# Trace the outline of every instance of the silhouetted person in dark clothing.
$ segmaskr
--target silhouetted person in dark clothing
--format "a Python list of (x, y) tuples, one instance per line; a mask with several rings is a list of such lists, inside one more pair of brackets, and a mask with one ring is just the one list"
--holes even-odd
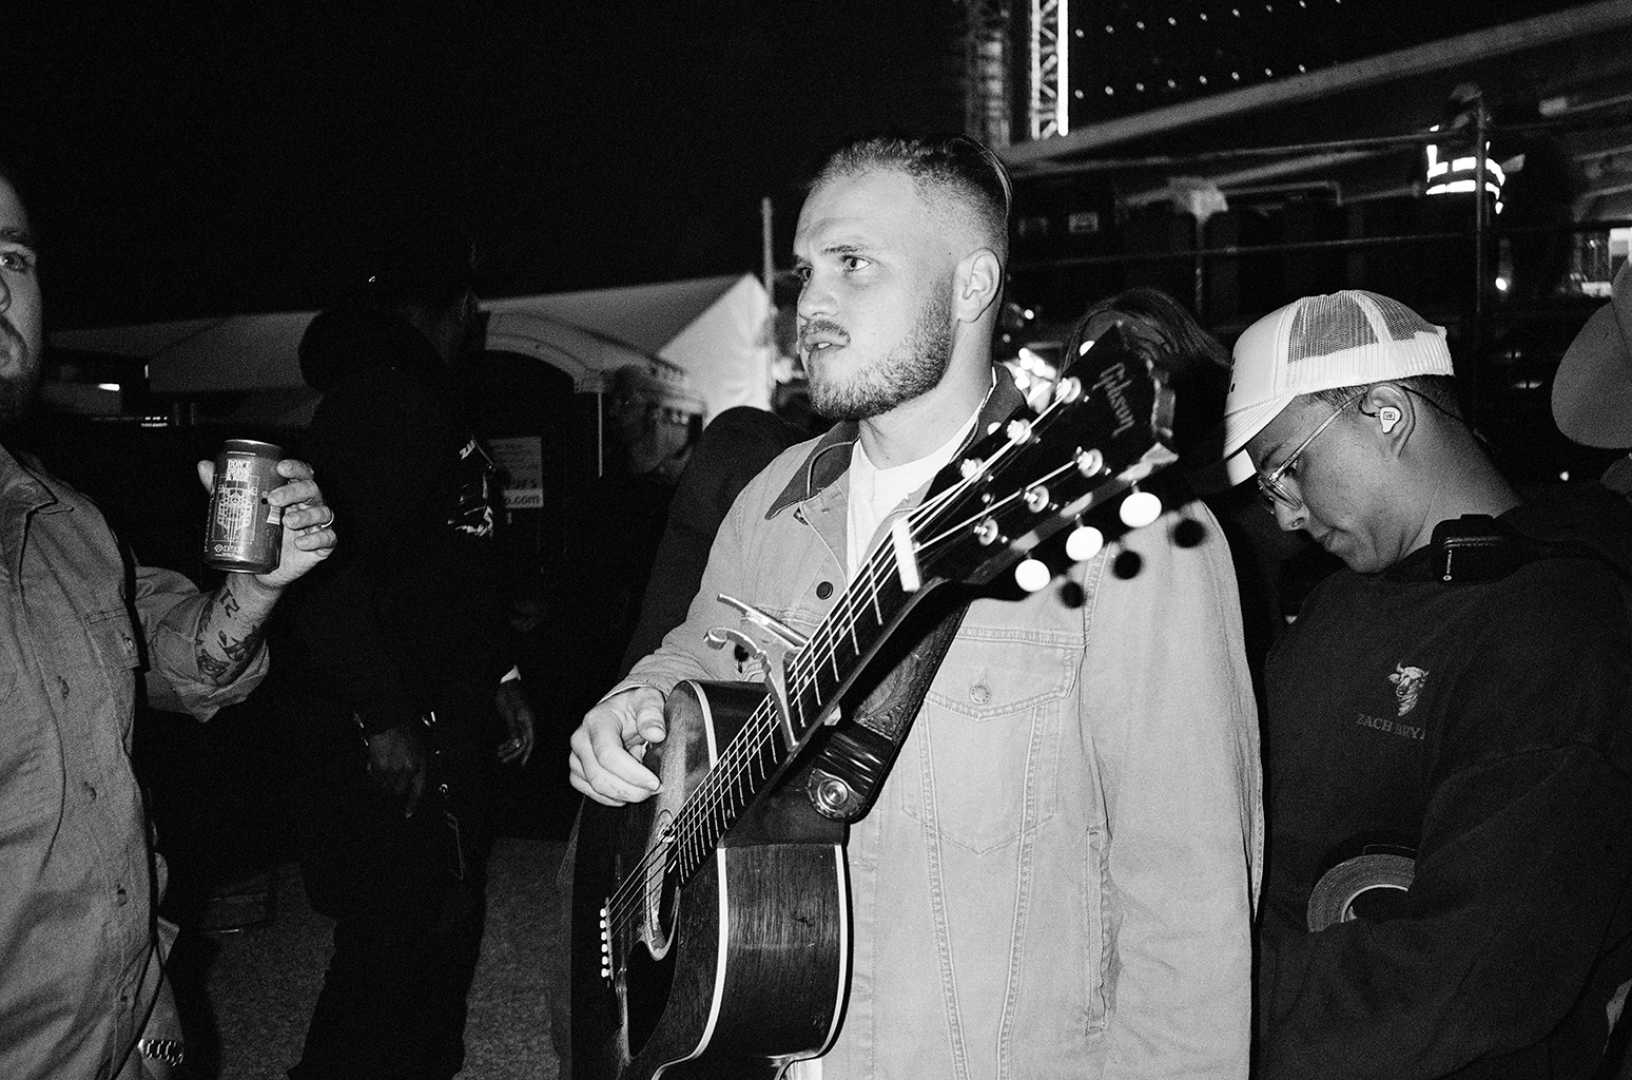
[[(1492, 157), (1507, 170), (1503, 191), (1504, 209), (1497, 224), (1517, 231), (1508, 236), (1514, 277), (1508, 294), (1514, 301), (1536, 301), (1555, 294), (1567, 275), (1574, 235), (1566, 230), (1574, 221), (1574, 201), (1579, 197), (1582, 179), (1567, 150), (1556, 136), (1545, 130), (1504, 133), (1500, 129), (1492, 144)], [(1510, 102), (1496, 119), (1503, 125), (1535, 124), (1542, 119), (1534, 96)]]
[(313, 692), (292, 700), (303, 740), (296, 798), (304, 877), (314, 908), (336, 919), (334, 951), (295, 1080), (446, 1080), (462, 1068), (466, 998), (483, 933), (488, 822), (494, 760), (523, 764), (531, 751), (534, 725), (515, 670), (495, 528), (495, 470), (460, 411), (455, 369), (475, 314), (468, 240), (427, 227), (403, 254), (382, 261), (359, 296), (314, 318), (299, 347), (303, 374), (324, 396), (309, 431), (308, 450), (351, 522), (351, 553), (301, 594), (291, 624), (302, 667), (313, 675)]

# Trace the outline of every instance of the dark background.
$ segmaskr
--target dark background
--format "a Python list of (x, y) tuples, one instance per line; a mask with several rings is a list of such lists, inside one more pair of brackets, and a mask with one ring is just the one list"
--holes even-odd
[(761, 195), (777, 196), (779, 257), (798, 204), (797, 180), (824, 148), (859, 132), (889, 126), (948, 129), (961, 126), (959, 7), (953, 0), (785, 0), (777, 2), (446, 4), (430, 13), (402, 4), (382, 16), (277, 3), (167, 12), (158, 5), (10, 4), (0, 34), (0, 158), (21, 162), (31, 183), (31, 208), (45, 239), (44, 268), (51, 326), (63, 328), (214, 313), (319, 307), (352, 281), (382, 222), (410, 220), (433, 207), (462, 214), (478, 238), (489, 294), (549, 291), (758, 269)]

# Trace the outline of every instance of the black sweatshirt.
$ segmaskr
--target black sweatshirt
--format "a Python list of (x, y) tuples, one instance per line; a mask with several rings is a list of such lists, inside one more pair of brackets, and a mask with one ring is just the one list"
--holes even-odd
[[(1605, 1002), (1632, 973), (1632, 906), (1632, 637), (1624, 576), (1632, 559), (1632, 513), (1624, 501), (1592, 485), (1511, 511), (1502, 524), (1524, 535), (1581, 544), (1583, 554), (1536, 557), (1496, 580), (1444, 584), (1435, 578), (1427, 548), (1380, 575), (1340, 571), (1320, 585), (1269, 659), (1266, 770), (1269, 835), (1259, 977), (1261, 1077), (1577, 1077), (1590, 1075), (1606, 1040)], [(1305, 905), (1322, 872), (1367, 842), (1406, 845), (1416, 850), (1415, 882), (1383, 913), (1309, 933)]]

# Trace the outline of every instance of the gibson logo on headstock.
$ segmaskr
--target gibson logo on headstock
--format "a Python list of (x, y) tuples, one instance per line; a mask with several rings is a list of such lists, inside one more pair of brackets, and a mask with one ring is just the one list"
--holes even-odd
[(1119, 361), (1103, 369), (1094, 385), (1094, 389), (1103, 391), (1118, 421), (1117, 426), (1111, 434), (1112, 438), (1118, 437), (1133, 427), (1136, 422), (1133, 410), (1127, 399), (1127, 392), (1131, 384), (1125, 363)]

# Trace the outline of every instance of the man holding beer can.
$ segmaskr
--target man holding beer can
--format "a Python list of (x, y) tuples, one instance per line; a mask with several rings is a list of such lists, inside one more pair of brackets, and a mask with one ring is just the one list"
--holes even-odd
[[(286, 587), (329, 556), (335, 545), (334, 518), (306, 463), (287, 459), (275, 462), (278, 484), (256, 500), (258, 518), (277, 517), (282, 527), (275, 567), (227, 574), (223, 585), (207, 596), (179, 573), (128, 564), (95, 505), (26, 456), (0, 446), (0, 703), (0, 998), (0, 1076), (13, 1080), (59, 1077), (164, 1078), (183, 1059), (184, 1047), (164, 967), (168, 930), (154, 915), (164, 878), (163, 863), (150, 850), (142, 798), (129, 763), (137, 678), (143, 678), (151, 705), (204, 718), (248, 695), (266, 672), (265, 623)], [(38, 242), (11, 173), (0, 163), (0, 440), (25, 413), (40, 379), (43, 339)], [(211, 487), (215, 464), (199, 462), (200, 480)]]

